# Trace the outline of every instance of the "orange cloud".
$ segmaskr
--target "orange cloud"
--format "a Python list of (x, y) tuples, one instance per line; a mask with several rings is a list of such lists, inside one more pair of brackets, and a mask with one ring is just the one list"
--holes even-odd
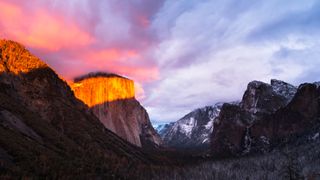
[(107, 49), (100, 51), (92, 51), (81, 57), (86, 64), (98, 70), (104, 71), (105, 70), (109, 71), (132, 78), (136, 81), (146, 82), (158, 79), (159, 72), (157, 67), (152, 65), (147, 66), (145, 65), (138, 65), (142, 59), (141, 58), (142, 56), (137, 51), (133, 50), (111, 49)]
[(133, 77), (136, 81), (143, 82), (148, 82), (156, 80), (159, 78), (159, 72), (157, 67), (126, 67), (120, 66), (122, 67), (114, 67), (115, 70), (116, 68), (120, 75), (121, 74), (125, 75), (129, 77)]
[(21, 13), (21, 10), (17, 7), (14, 5), (8, 3), (2, 2), (0, 2), (1, 11), (0, 12), (1, 17), (5, 16), (3, 15), (7, 16), (8, 19), (6, 20), (9, 20), (9, 24), (10, 23), (12, 19), (9, 18), (16, 17)]
[(110, 49), (106, 49), (101, 51), (95, 52), (91, 52), (87, 55), (88, 59), (89, 59), (94, 62), (98, 62), (102, 63), (104, 62), (115, 61), (126, 60), (132, 58), (136, 58), (140, 57), (139, 53), (133, 50), (128, 50), (116, 49), (112, 48)]
[(28, 12), (15, 5), (8, 3), (4, 2), (0, 2), (1, 11), (0, 12), (0, 25), (1, 27), (0, 32), (1, 36), (15, 40), (20, 42), (30, 47), (44, 49), (51, 51), (59, 50), (59, 49), (68, 47), (77, 47), (87, 45), (93, 42), (94, 39), (89, 34), (82, 30), (75, 24), (71, 22), (67, 22), (64, 18), (58, 15), (50, 14), (46, 11), (42, 9), (38, 9), (34, 12)]

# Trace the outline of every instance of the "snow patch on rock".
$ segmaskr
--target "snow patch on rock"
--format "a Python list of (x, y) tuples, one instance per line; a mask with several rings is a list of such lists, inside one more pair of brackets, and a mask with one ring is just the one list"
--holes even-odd
[(294, 86), (290, 84), (283, 81), (278, 80), (274, 79), (272, 79), (270, 84), (271, 84), (273, 91), (277, 93), (277, 94), (286, 98), (288, 104), (292, 99), (294, 95), (295, 95), (297, 91), (297, 87)]
[(168, 126), (163, 129), (163, 126), (157, 128), (159, 132), (166, 132), (164, 133), (160, 133), (161, 136), (166, 143), (174, 146), (178, 144), (182, 146), (186, 144), (189, 146), (193, 146), (195, 147), (202, 144), (209, 144), (210, 136), (214, 129), (214, 122), (216, 118), (219, 114), (221, 108), (224, 103), (217, 103), (212, 106), (208, 106), (194, 110), (176, 122), (175, 122), (170, 126)]

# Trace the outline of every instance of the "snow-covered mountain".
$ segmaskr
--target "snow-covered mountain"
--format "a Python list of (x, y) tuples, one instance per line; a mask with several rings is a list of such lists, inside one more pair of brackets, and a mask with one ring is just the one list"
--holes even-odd
[(195, 148), (208, 147), (209, 143), (210, 135), (213, 129), (214, 119), (219, 115), (220, 109), (223, 103), (218, 103), (213, 106), (208, 106), (194, 110), (176, 122), (171, 123), (162, 125), (159, 125), (156, 129), (166, 144), (171, 147), (180, 148)]
[(170, 122), (172, 123), (160, 124), (155, 127), (155, 129), (161, 137), (165, 134), (166, 134), (166, 133), (169, 129), (171, 127), (174, 125), (174, 122)]
[[(219, 115), (222, 107), (224, 103), (218, 103), (213, 106), (208, 106), (194, 110), (176, 122), (160, 125), (156, 129), (164, 141), (169, 147), (182, 148), (200, 148), (208, 146), (210, 143), (210, 137), (214, 129), (214, 124), (221, 119)], [(228, 104), (236, 107), (240, 110), (246, 112), (242, 114), (246, 116), (245, 121), (249, 124), (259, 119), (266, 114), (270, 114), (273, 113), (280, 108), (285, 106), (290, 102), (297, 91), (297, 87), (282, 81), (274, 79), (272, 79), (270, 84), (258, 81), (253, 81), (249, 83), (247, 89), (244, 94), (241, 102), (236, 101)], [(232, 111), (230, 112), (235, 115), (240, 112)]]

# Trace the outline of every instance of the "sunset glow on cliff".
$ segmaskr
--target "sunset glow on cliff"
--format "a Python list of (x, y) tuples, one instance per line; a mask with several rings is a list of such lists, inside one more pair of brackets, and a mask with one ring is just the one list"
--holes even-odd
[(70, 85), (76, 97), (81, 100), (90, 107), (103, 104), (103, 103), (110, 102), (118, 100), (130, 99), (135, 97), (134, 85), (133, 81), (125, 78), (117, 77), (97, 77), (85, 79), (79, 82), (76, 82)]

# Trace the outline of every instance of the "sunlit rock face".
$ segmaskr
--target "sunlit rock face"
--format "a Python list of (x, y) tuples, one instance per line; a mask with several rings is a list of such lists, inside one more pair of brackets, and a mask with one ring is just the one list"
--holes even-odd
[(0, 40), (0, 48), (1, 46), (0, 53), (1, 60), (0, 65), (0, 72), (12, 73), (13, 74), (17, 75), (20, 73), (26, 73), (31, 71), (32, 70), (42, 68), (48, 68), (48, 66), (42, 61), (36, 57), (34, 56), (21, 45), (15, 42), (7, 40)]
[(148, 147), (161, 144), (161, 140), (159, 136), (153, 128), (150, 122), (149, 117), (146, 111), (135, 98), (134, 87), (134, 82), (131, 80), (114, 74), (102, 73), (91, 73), (91, 74), (76, 78), (74, 83), (71, 86), (77, 98), (81, 100), (91, 108), (94, 113), (106, 127), (128, 141), (138, 146)]
[(32, 54), (22, 45), (16, 42), (8, 40), (0, 40), (0, 89), (8, 94), (22, 105), (33, 111), (38, 113), (41, 117), (51, 123), (57, 119), (60, 114), (57, 109), (53, 108), (51, 105), (60, 100), (58, 97), (68, 98), (73, 97), (73, 95), (68, 85), (64, 81), (60, 80), (58, 76), (48, 65)]
[(85, 79), (80, 78), (76, 79), (74, 85), (73, 83), (72, 88), (77, 98), (83, 101), (90, 107), (91, 107), (108, 102), (119, 100), (129, 99), (134, 98), (134, 82), (126, 78), (120, 77), (110, 74), (101, 74), (96, 77), (89, 77)]

